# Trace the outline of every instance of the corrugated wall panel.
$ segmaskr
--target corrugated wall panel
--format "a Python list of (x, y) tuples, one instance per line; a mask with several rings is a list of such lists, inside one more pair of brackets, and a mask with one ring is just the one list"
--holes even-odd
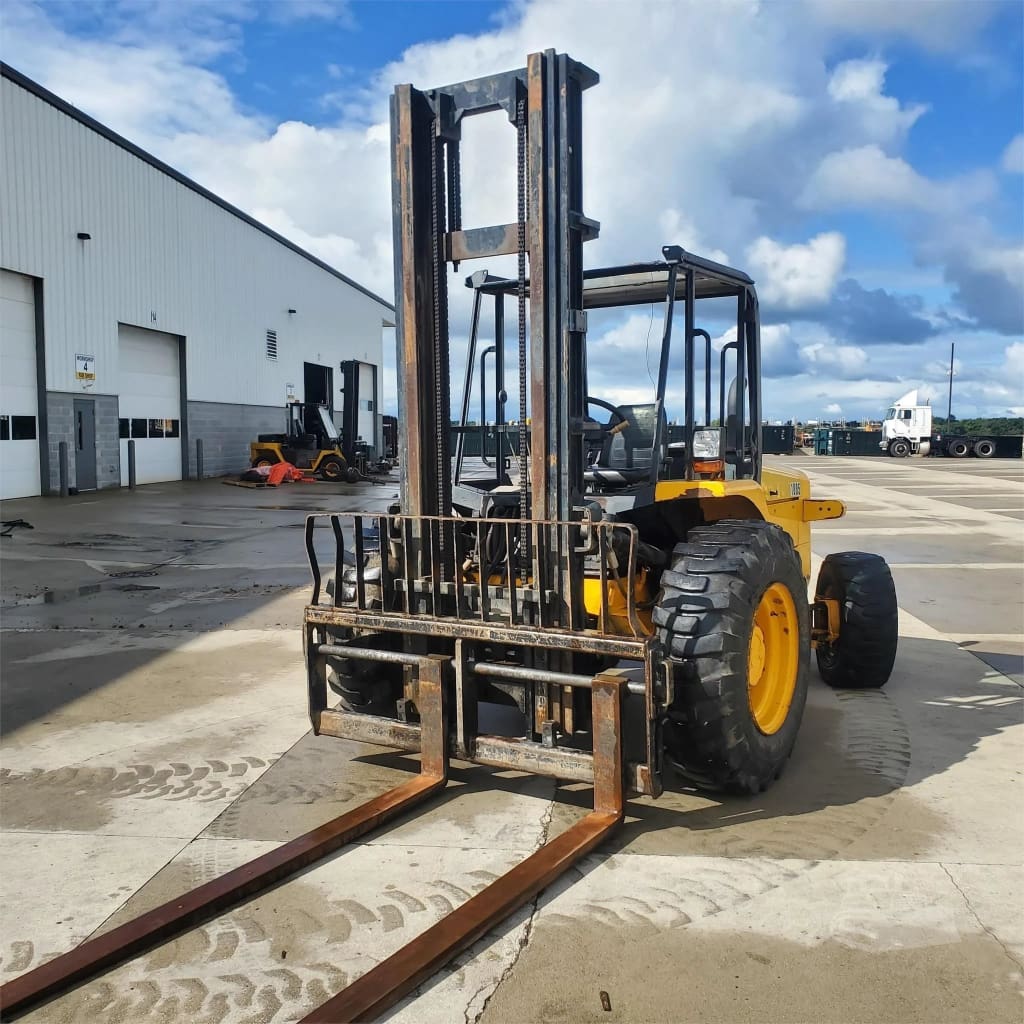
[[(75, 379), (75, 353), (84, 352), (96, 357), (95, 394), (117, 394), (117, 322), (186, 336), (189, 398), (197, 400), (273, 406), (284, 403), (287, 382), (301, 395), (303, 360), (335, 367), (346, 358), (382, 363), (382, 319), (392, 317), (390, 310), (10, 80), (0, 79), (4, 173), (0, 188), (0, 215), (5, 226), (0, 242), (0, 266), (43, 278), (47, 335), (47, 388), (56, 391), (82, 391)], [(280, 355), (276, 362), (265, 358), (266, 329), (277, 329)], [(80, 230), (93, 236), (84, 243), (75, 237)]]

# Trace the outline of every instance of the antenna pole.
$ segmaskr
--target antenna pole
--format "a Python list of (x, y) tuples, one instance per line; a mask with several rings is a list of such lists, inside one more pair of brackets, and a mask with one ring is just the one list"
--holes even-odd
[(951, 343), (951, 351), (949, 373), (948, 408), (947, 409), (947, 426), (946, 424), (947, 433), (951, 428), (951, 416), (952, 398), (953, 382), (954, 364), (955, 342)]

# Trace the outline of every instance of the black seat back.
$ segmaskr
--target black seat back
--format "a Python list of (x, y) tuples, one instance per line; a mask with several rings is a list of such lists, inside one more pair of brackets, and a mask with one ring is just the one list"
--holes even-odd
[[(628, 423), (626, 427), (617, 433), (606, 438), (597, 463), (598, 468), (622, 471), (650, 471), (655, 456), (654, 449), (659, 411), (658, 403), (635, 405), (624, 405), (617, 407)], [(666, 433), (663, 425), (662, 436), (664, 440)]]

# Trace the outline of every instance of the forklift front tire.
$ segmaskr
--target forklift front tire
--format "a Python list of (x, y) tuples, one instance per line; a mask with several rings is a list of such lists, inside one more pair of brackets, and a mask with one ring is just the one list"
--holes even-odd
[(662, 574), (662, 590), (652, 616), (667, 655), (678, 662), (674, 701), (667, 711), (664, 730), (665, 752), (682, 776), (704, 789), (754, 795), (768, 788), (782, 772), (794, 746), (806, 702), (810, 633), (806, 588), (800, 563), (789, 537), (777, 526), (761, 521), (723, 521), (691, 529), (686, 542), (675, 546), (671, 565)]

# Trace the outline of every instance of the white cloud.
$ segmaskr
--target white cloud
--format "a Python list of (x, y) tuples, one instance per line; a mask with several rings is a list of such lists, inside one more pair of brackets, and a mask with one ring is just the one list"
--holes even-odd
[(834, 375), (847, 379), (859, 380), (870, 376), (868, 353), (858, 346), (838, 344), (831, 340), (826, 342), (817, 342), (801, 347), (800, 356), (812, 371), (822, 375)]
[(991, 197), (995, 190), (995, 181), (989, 172), (981, 171), (959, 177), (951, 182), (937, 182), (922, 175), (901, 157), (888, 156), (876, 143), (832, 152), (824, 157), (810, 176), (799, 199), (800, 206), (818, 210), (862, 208), (888, 208), (950, 214), (976, 206)]
[(765, 302), (786, 310), (797, 310), (822, 304), (828, 300), (843, 269), (845, 258), (845, 240), (842, 234), (828, 231), (811, 238), (807, 243), (785, 246), (767, 237), (761, 236), (747, 249), (746, 256), (750, 271), (757, 282), (760, 295)]
[(871, 134), (880, 139), (892, 139), (902, 135), (927, 111), (928, 107), (918, 104), (903, 108), (897, 99), (884, 93), (885, 76), (889, 66), (877, 59), (864, 60), (854, 59), (836, 65), (828, 82), (828, 93), (836, 102), (841, 112), (847, 116), (852, 108), (865, 121)]
[(824, 412), (831, 415), (840, 415), (842, 412), (842, 406), (838, 403), (830, 403), (824, 407)]
[(1010, 344), (1005, 350), (1004, 359), (1004, 370), (1009, 382), (1016, 385), (1024, 395), (1024, 341), (1019, 341)]
[(1001, 160), (1001, 167), (1006, 173), (1024, 174), (1024, 132), (1013, 138), (1004, 150)]
[(906, 39), (932, 51), (950, 51), (963, 50), (971, 46), (977, 33), (993, 16), (1000, 5), (990, 0), (844, 0), (809, 0), (807, 7), (812, 18), (827, 28), (874, 40)]

